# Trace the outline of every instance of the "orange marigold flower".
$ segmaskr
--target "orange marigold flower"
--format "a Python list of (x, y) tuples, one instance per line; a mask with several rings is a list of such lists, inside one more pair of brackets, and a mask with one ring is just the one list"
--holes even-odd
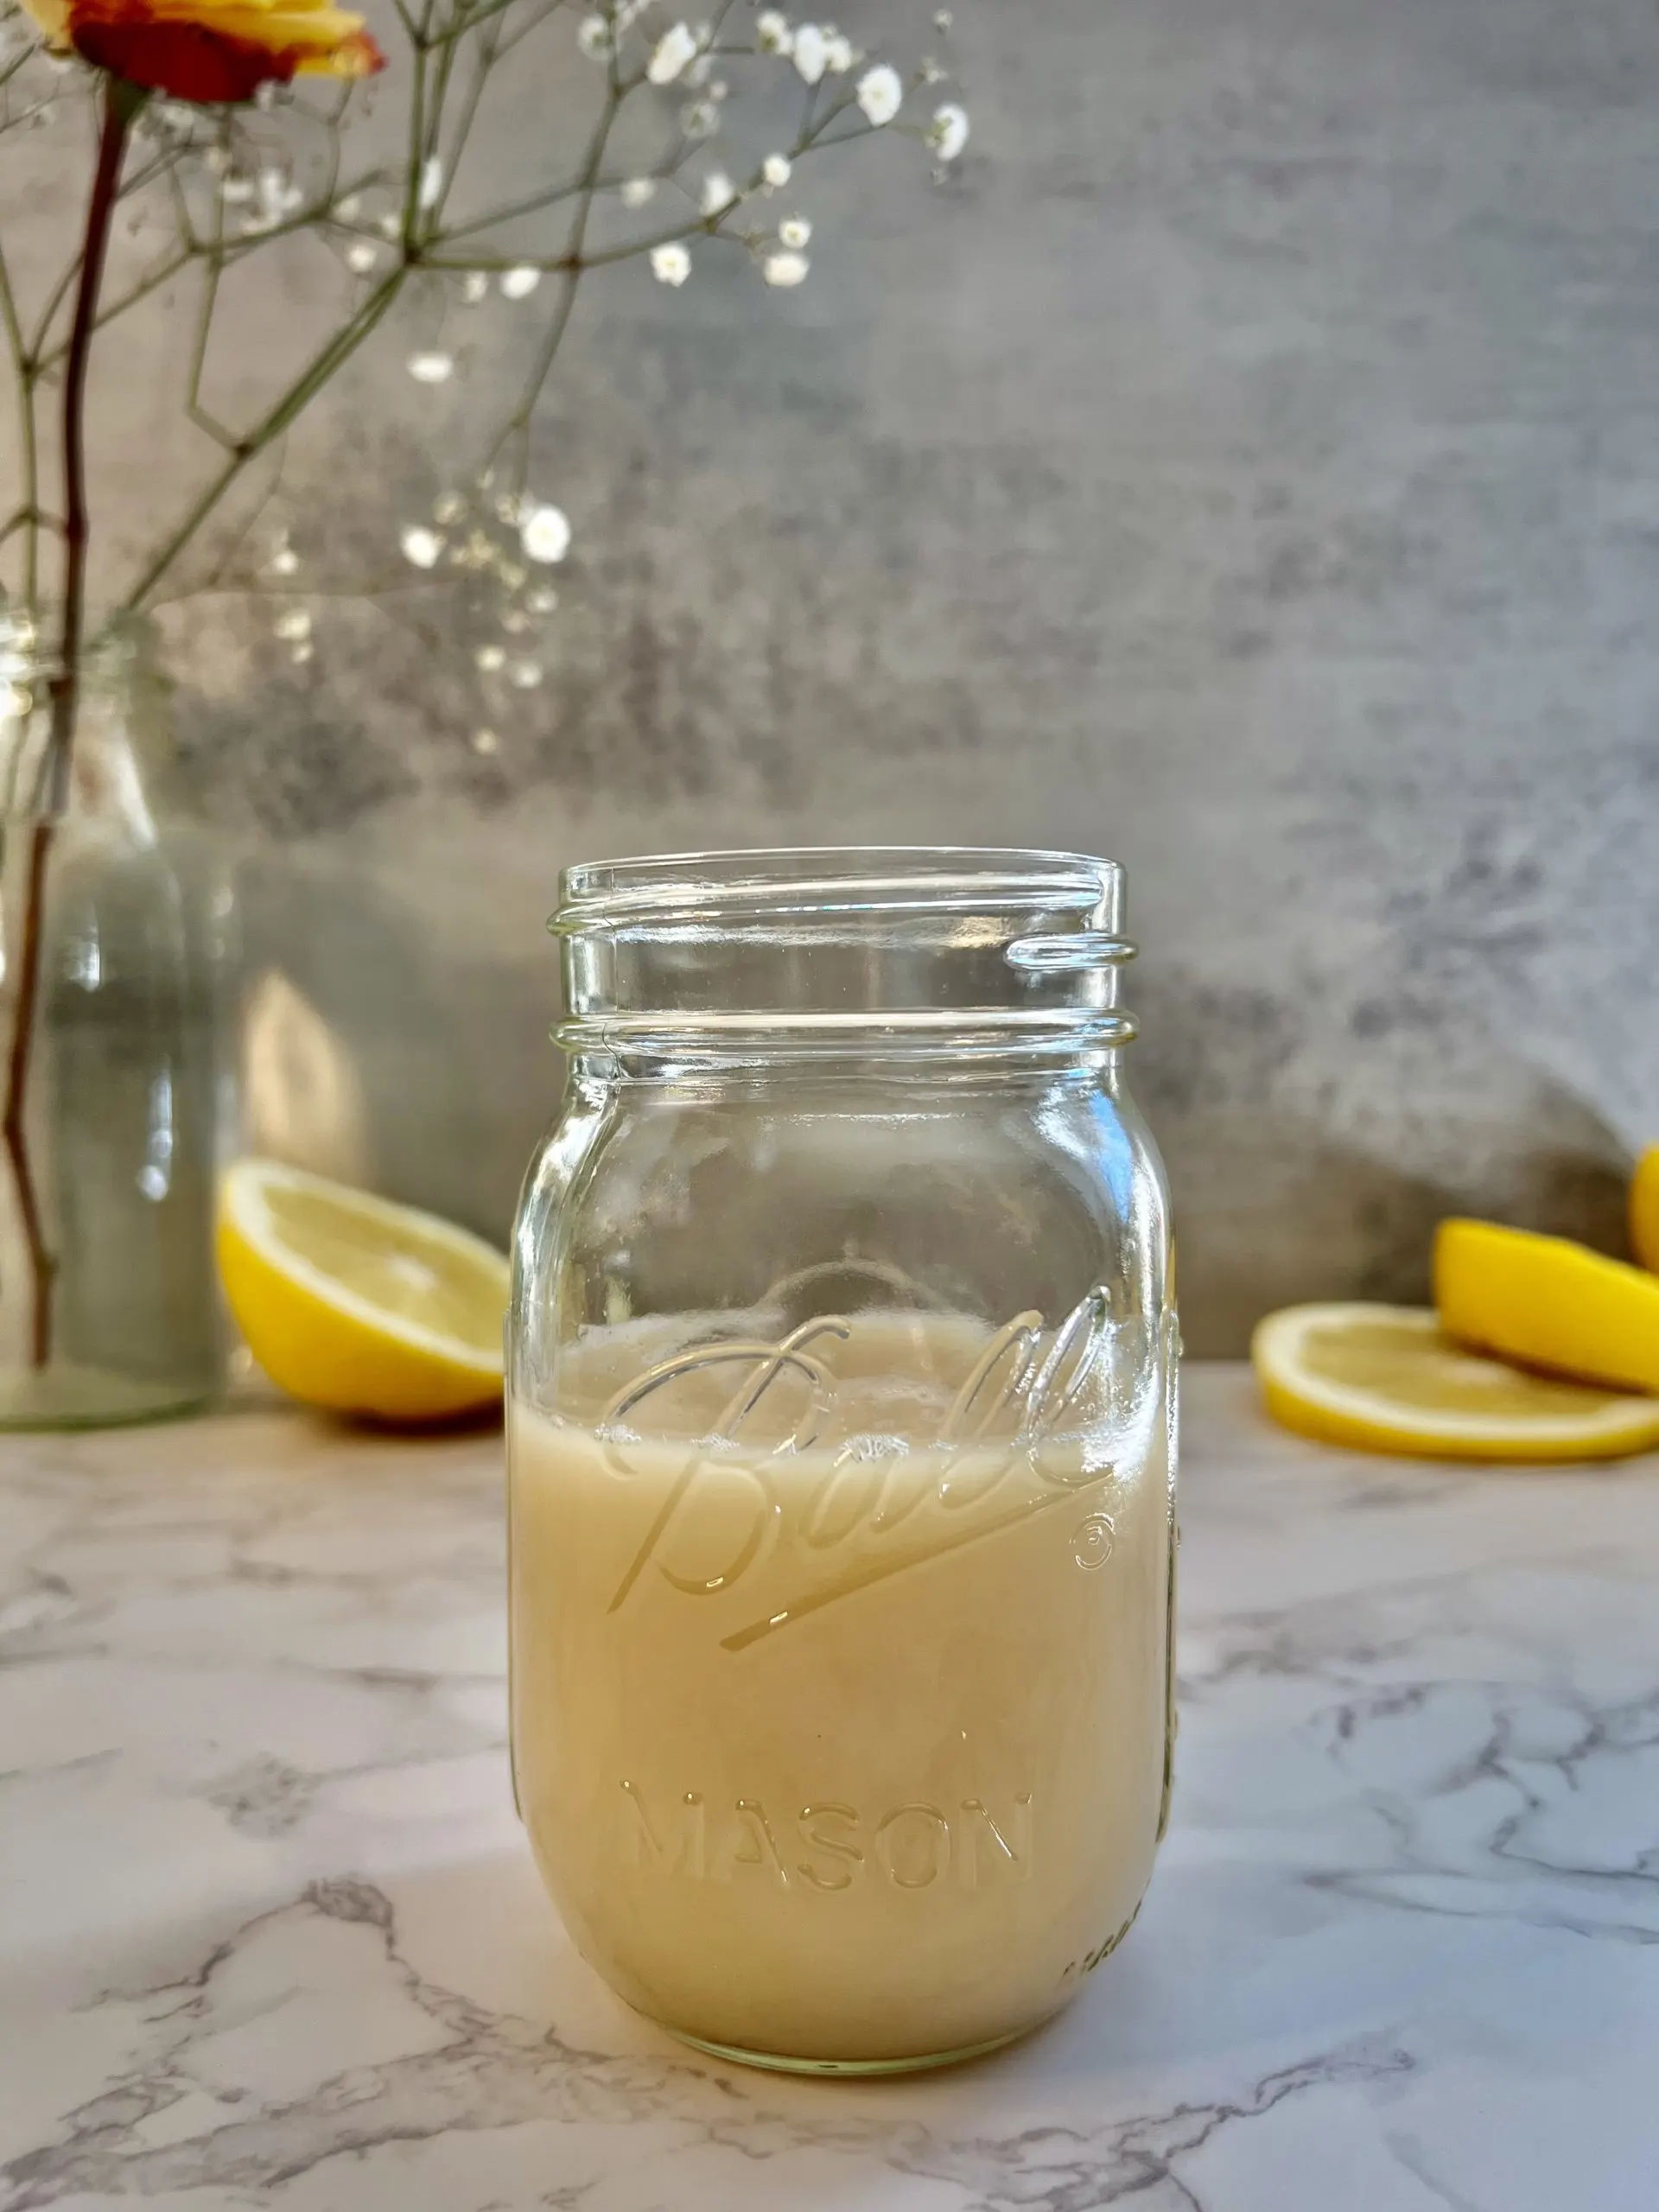
[(297, 73), (357, 78), (384, 67), (384, 57), (359, 16), (331, 5), (328, 0), (22, 0), (54, 48), (74, 54), (133, 85), (190, 103), (207, 105), (247, 101), (267, 82), (289, 82)]

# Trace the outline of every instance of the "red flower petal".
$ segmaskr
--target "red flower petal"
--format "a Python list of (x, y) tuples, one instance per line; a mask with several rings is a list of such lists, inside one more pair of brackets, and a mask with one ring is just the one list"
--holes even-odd
[(79, 15), (73, 22), (72, 35), (76, 50), (88, 61), (130, 82), (194, 105), (246, 103), (264, 82), (290, 82), (302, 54), (293, 49), (277, 52), (190, 23), (157, 21), (133, 14), (118, 22)]

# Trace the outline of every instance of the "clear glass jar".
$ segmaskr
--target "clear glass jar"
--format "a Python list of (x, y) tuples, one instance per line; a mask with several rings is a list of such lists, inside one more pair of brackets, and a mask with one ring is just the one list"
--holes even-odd
[(517, 1799), (545, 1879), (582, 1952), (623, 1998), (684, 2039), (730, 2057), (816, 2072), (884, 2071), (950, 2061), (1013, 2039), (1065, 2005), (1134, 1921), (1167, 1813), (1173, 1724), (1175, 1332), (1164, 1177), (1120, 1075), (1121, 871), (1109, 861), (1046, 852), (855, 849), (709, 855), (579, 866), (564, 876), (561, 912), (570, 1076), (563, 1112), (530, 1171), (518, 1221), (508, 1361), (512, 1732)]

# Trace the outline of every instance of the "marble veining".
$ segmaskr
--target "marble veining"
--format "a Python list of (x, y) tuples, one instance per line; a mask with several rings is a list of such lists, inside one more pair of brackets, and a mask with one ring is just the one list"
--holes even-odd
[(613, 2001), (576, 1957), (543, 1897), (512, 1812), (505, 1762), (499, 1441), (347, 1439), (285, 1412), (248, 1411), (177, 1430), (0, 1444), (0, 2210), (140, 2204), (154, 2212), (267, 2205), (285, 2212), (1650, 2212), (1659, 2184), (1659, 1652), (1651, 1589), (1659, 1557), (1659, 1461), (1604, 1471), (1472, 1472), (1337, 1457), (1268, 1430), (1238, 1369), (1197, 1368), (1188, 1376), (1179, 1749), (1174, 1821), (1140, 1923), (1065, 2018), (1027, 2044), (981, 2066), (893, 2084), (808, 2083), (730, 2069), (682, 2050)]

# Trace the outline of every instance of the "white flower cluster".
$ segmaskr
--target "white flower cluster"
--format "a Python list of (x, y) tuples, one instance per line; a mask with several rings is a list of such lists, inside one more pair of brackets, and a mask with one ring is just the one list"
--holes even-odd
[[(469, 588), (474, 617), (488, 626), (472, 650), (473, 666), (499, 714), (512, 694), (527, 694), (542, 686), (546, 671), (536, 635), (560, 603), (546, 572), (567, 560), (574, 535), (568, 514), (557, 504), (530, 494), (503, 493), (488, 472), (468, 490), (446, 492), (434, 502), (429, 518), (409, 523), (401, 529), (398, 543), (404, 562), (423, 575), (442, 575)], [(311, 620), (304, 609), (289, 604), (277, 616), (272, 627), (297, 662), (311, 657)], [(290, 582), (300, 564), (284, 532), (265, 563), (266, 573)], [(501, 740), (494, 728), (477, 728), (470, 741), (474, 752), (488, 755), (499, 751)]]
[[(939, 60), (926, 57), (903, 70), (883, 53), (865, 53), (831, 21), (798, 21), (774, 6), (757, 9), (747, 41), (724, 10), (716, 25), (676, 11), (676, 0), (591, 0), (575, 32), (578, 49), (602, 67), (607, 97), (619, 106), (633, 93), (667, 95), (678, 130), (656, 163), (602, 176), (588, 197), (594, 219), (586, 249), (594, 264), (639, 257), (658, 284), (674, 291), (688, 284), (705, 240), (738, 245), (769, 290), (794, 291), (809, 279), (816, 226), (798, 200), (803, 164), (823, 145), (880, 132), (922, 146), (940, 174), (964, 153), (970, 125)], [(559, 603), (549, 576), (572, 552), (572, 524), (562, 506), (524, 489), (531, 454), (524, 428), (537, 385), (524, 400), (517, 429), (505, 430), (484, 474), (399, 527), (402, 574), (454, 585), (478, 620), (471, 658), (487, 706), (469, 742), (486, 757), (510, 745), (513, 701), (545, 680), (538, 630)], [(452, 303), (404, 354), (405, 372), (417, 386), (446, 397), (470, 357), (489, 343), (458, 344), (452, 307), (513, 313), (558, 341), (573, 265), (563, 217), (569, 186), (548, 193), (560, 227), (543, 235), (522, 224), (535, 201), (504, 209), (515, 223), (497, 238), (469, 208), (459, 227), (446, 235), (449, 175), (437, 156), (427, 156), (401, 181), (381, 175), (353, 187), (325, 211), (324, 228), (352, 276), (377, 283), (396, 274), (410, 213), (448, 276), (425, 281)], [(300, 213), (301, 191), (284, 169), (227, 140), (217, 186), (249, 229), (282, 225)], [(718, 70), (744, 67), (809, 91), (795, 137), (739, 152), (734, 120), (745, 111)], [(314, 629), (296, 551), (284, 536), (264, 564), (274, 594), (273, 635), (296, 663), (311, 657)], [(632, 216), (634, 228), (605, 234), (602, 223)]]
[[(522, 565), (525, 561), (542, 566), (557, 565), (566, 558), (572, 541), (572, 530), (567, 513), (556, 505), (526, 495), (492, 495), (488, 479), (481, 480), (472, 500), (456, 491), (444, 494), (434, 505), (431, 525), (423, 523), (404, 527), (399, 543), (404, 559), (419, 569), (432, 569), (443, 559), (465, 570), (491, 572), (516, 592), (526, 583), (528, 573)], [(503, 538), (498, 524), (514, 533), (511, 542)]]

